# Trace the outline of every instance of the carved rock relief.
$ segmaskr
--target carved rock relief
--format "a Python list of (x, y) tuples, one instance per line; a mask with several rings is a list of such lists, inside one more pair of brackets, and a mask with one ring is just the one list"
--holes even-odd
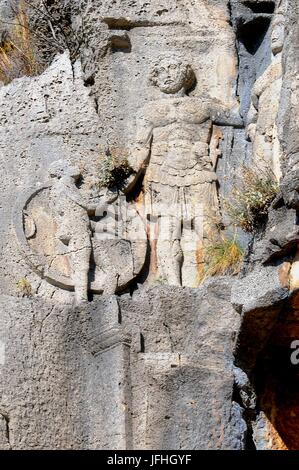
[[(87, 300), (87, 291), (95, 293), (115, 293), (128, 285), (140, 272), (144, 264), (147, 246), (145, 230), (141, 219), (134, 208), (128, 206), (123, 196), (120, 204), (117, 194), (112, 200), (102, 199), (81, 202), (81, 196), (76, 186), (65, 188), (52, 180), (33, 190), (29, 190), (18, 202), (14, 212), (14, 226), (20, 248), (26, 259), (34, 270), (49, 282), (61, 288), (69, 290), (81, 290), (80, 300)], [(64, 162), (62, 167), (69, 168)], [(61, 161), (54, 164), (61, 165)]]
[(258, 167), (272, 170), (278, 181), (281, 176), (281, 161), (282, 153), (279, 142), (277, 122), (282, 84), (282, 52), (285, 33), (285, 24), (284, 9), (282, 6), (276, 12), (273, 20), (271, 32), (271, 40), (272, 60), (269, 66), (264, 72), (256, 81), (252, 89), (251, 104), (247, 120), (247, 131), (249, 138), (253, 144), (253, 162)]

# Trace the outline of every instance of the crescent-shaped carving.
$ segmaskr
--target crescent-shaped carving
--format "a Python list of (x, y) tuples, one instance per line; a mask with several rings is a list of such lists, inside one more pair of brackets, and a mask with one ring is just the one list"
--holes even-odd
[(51, 188), (52, 183), (48, 182), (37, 188), (30, 189), (21, 195), (17, 202), (13, 212), (13, 225), (20, 250), (26, 261), (37, 274), (50, 283), (58, 287), (69, 290), (74, 290), (74, 285), (70, 277), (66, 276), (54, 269), (49, 268), (46, 256), (41, 255), (34, 253), (28, 242), (28, 238), (26, 236), (24, 228), (24, 214), (30, 202), (40, 193)]

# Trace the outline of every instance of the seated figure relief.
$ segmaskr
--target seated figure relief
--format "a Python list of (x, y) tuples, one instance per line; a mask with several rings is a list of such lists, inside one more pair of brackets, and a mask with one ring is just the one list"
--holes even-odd
[(15, 209), (14, 218), (15, 230), (21, 250), (31, 267), (47, 281), (61, 288), (74, 291), (76, 304), (88, 301), (89, 293), (113, 294), (126, 287), (140, 272), (144, 264), (147, 246), (144, 224), (134, 208), (127, 203), (125, 197), (118, 194), (112, 194), (107, 191), (99, 191), (97, 196), (80, 190), (76, 183), (81, 176), (80, 171), (63, 160), (57, 160), (49, 168), (50, 180), (24, 195)]
[(189, 97), (188, 92), (196, 83), (196, 77), (189, 63), (173, 54), (159, 58), (154, 65), (150, 77), (151, 82), (160, 92), (160, 99), (147, 103), (137, 114), (137, 135), (135, 144), (131, 152), (129, 163), (136, 173), (127, 190), (131, 190), (139, 179), (141, 173), (145, 173), (143, 186), (144, 194), (144, 215), (152, 226), (150, 232), (153, 261), (159, 274), (166, 283), (173, 285), (183, 285), (193, 287), (197, 286), (199, 273), (203, 264), (202, 252), (203, 242), (211, 237), (217, 230), (220, 220), (219, 202), (217, 192), (217, 176), (215, 171), (219, 154), (220, 129), (214, 125), (229, 126), (243, 126), (238, 104), (231, 106), (205, 94), (200, 97)]

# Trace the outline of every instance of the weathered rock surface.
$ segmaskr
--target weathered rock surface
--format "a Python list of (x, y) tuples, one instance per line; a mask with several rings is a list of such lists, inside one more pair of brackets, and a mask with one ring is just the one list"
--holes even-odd
[[(199, 290), (156, 286), (136, 292), (133, 297), (127, 296), (119, 300), (115, 297), (104, 297), (84, 308), (75, 309), (40, 299), (15, 300), (12, 296), (1, 296), (0, 340), (4, 347), (4, 356), (1, 365), (1, 411), (4, 417), (1, 421), (1, 445), (15, 449), (60, 448), (169, 449), (205, 448), (210, 449), (240, 448), (245, 430), (241, 422), (236, 422), (236, 412), (230, 408), (233, 389), (232, 355), (240, 316), (230, 305), (229, 281), (223, 279), (211, 282)], [(9, 429), (9, 442), (7, 442), (7, 425)], [(234, 440), (229, 429), (234, 431)]]
[[(30, 2), (29, 24), (36, 29), (35, 50), (45, 71), (38, 76), (19, 78), (0, 88), (0, 248), (0, 449), (298, 449), (298, 366), (290, 356), (299, 340), (298, 161), (298, 6), (292, 0), (227, 0), (79, 1), (52, 2), (46, 15), (36, 8), (41, 2)], [(229, 198), (244, 163), (275, 172), (280, 188), (261, 230), (252, 237), (238, 231), (238, 237), (248, 250), (243, 270), (239, 277), (219, 276), (199, 284), (206, 262), (204, 253), (208, 243), (230, 232), (222, 198)], [(8, 25), (13, 13), (8, 0), (0, 2), (1, 36), (14, 32)], [(168, 225), (165, 238), (161, 228), (166, 219)]]

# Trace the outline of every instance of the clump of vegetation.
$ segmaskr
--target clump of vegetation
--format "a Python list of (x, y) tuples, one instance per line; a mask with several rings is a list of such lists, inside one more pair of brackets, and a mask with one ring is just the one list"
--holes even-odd
[(25, 297), (29, 298), (32, 297), (33, 293), (33, 290), (30, 281), (26, 278), (24, 277), (19, 280), (16, 285), (19, 293), (21, 297)]
[(279, 186), (274, 174), (271, 170), (256, 168), (242, 167), (238, 183), (233, 187), (230, 198), (224, 200), (224, 207), (233, 225), (240, 227), (243, 230), (250, 233), (258, 231), (263, 225), (267, 218), (269, 207), (276, 196), (278, 192)]
[(5, 35), (0, 44), (0, 79), (4, 84), (8, 84), (14, 79), (25, 75), (28, 76), (32, 76), (37, 75), (40, 71), (40, 67), (34, 53), (32, 37), (30, 30), (27, 9), (25, 2), (21, 1), (18, 7), (18, 9), (14, 23), (10, 32)]
[(123, 186), (128, 177), (132, 174), (133, 171), (128, 162), (127, 156), (124, 152), (123, 154), (117, 149), (110, 149), (106, 151), (106, 152), (104, 157), (101, 162), (100, 166), (99, 177), (99, 184), (100, 188), (105, 187), (110, 189), (115, 188), (122, 189)]
[(198, 279), (199, 284), (209, 277), (217, 275), (235, 275), (239, 273), (244, 259), (244, 251), (237, 241), (235, 236), (233, 237), (227, 237), (222, 234), (220, 238), (211, 242), (203, 249), (205, 262), (205, 265)]

